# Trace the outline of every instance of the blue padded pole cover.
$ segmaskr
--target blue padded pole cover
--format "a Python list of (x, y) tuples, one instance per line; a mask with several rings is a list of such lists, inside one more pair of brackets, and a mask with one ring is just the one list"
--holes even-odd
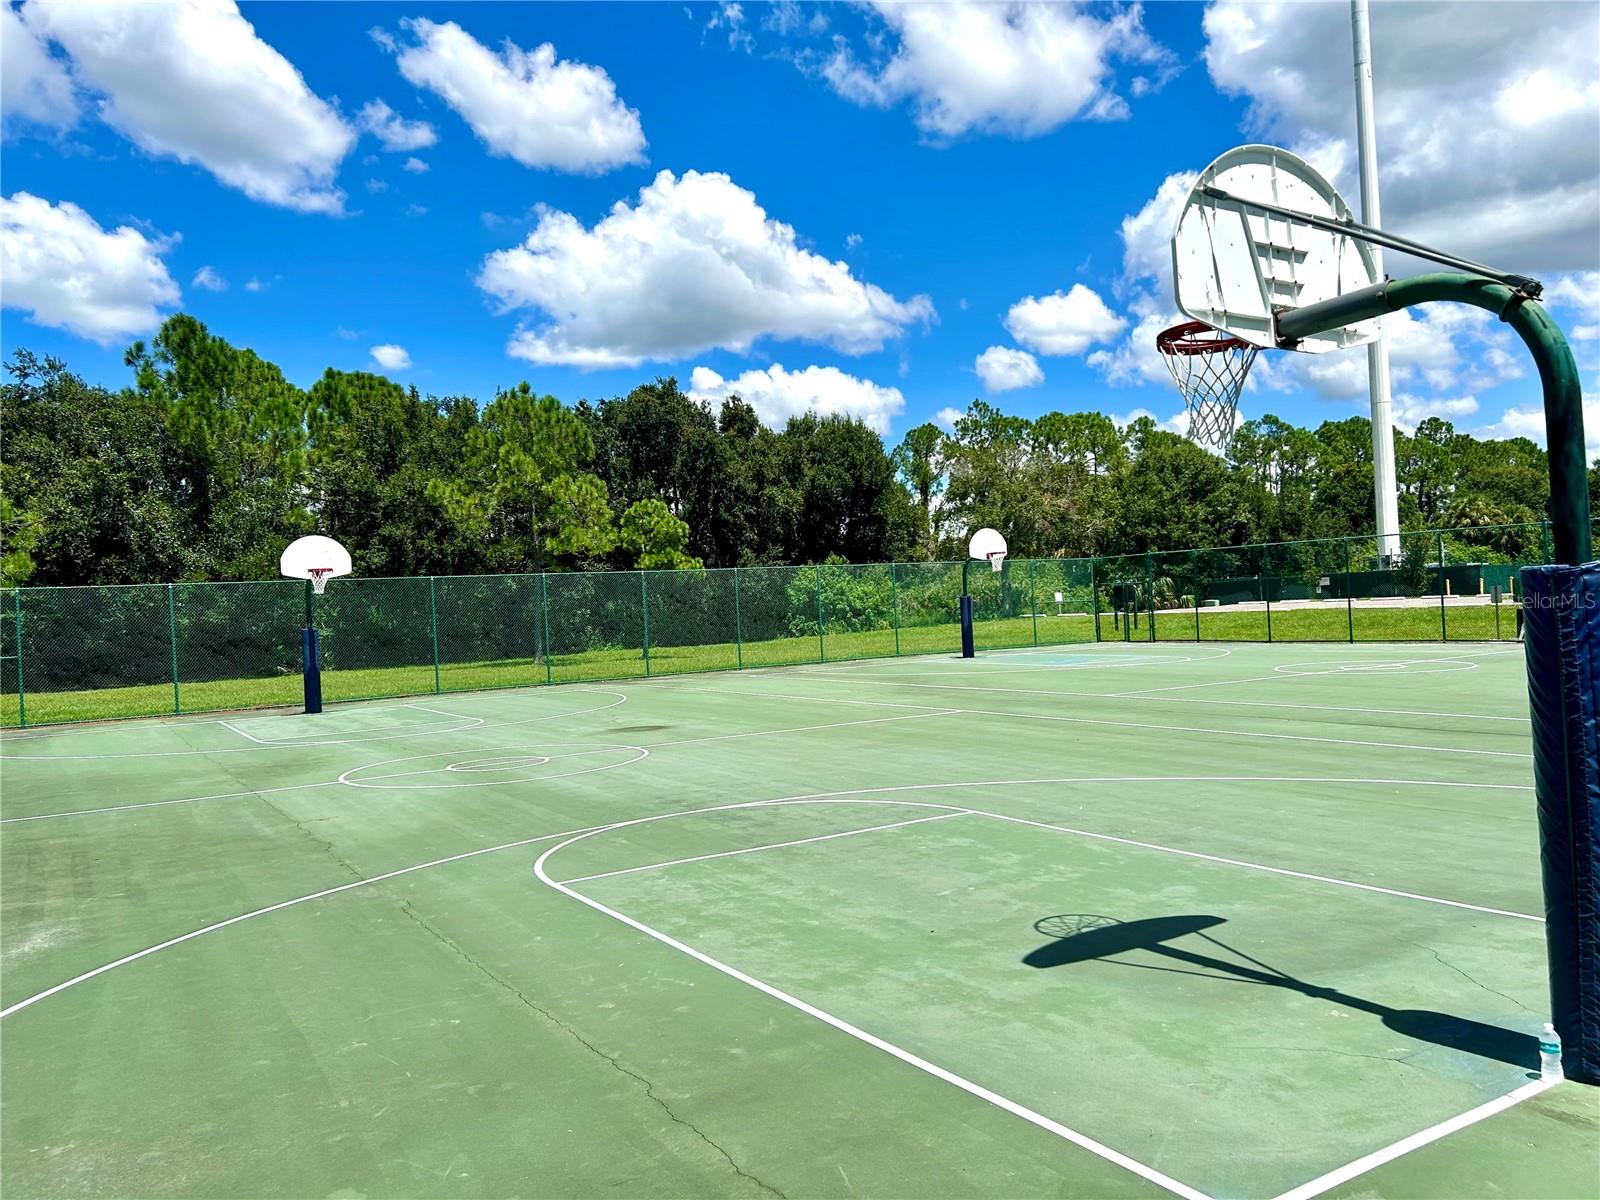
[(1600, 562), (1579, 566), (1550, 565), (1522, 568), (1524, 629), (1533, 732), (1534, 765), (1540, 839), (1553, 1022), (1562, 1039), (1564, 1072), (1569, 1078), (1600, 1084)]
[(302, 647), (304, 712), (311, 714), (322, 712), (321, 663), (318, 631), (310, 626), (302, 627)]

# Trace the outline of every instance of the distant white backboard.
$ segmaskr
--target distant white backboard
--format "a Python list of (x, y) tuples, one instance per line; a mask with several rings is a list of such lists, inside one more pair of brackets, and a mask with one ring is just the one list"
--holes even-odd
[[(1248, 201), (1262, 201), (1318, 217), (1351, 221), (1353, 213), (1331, 185), (1311, 166), (1289, 151), (1265, 145), (1244, 145), (1225, 152), (1201, 173), (1180, 215), (1172, 237), (1175, 301), (1186, 315), (1258, 347), (1275, 348), (1274, 313), (1337, 297), (1379, 282), (1372, 253), (1364, 241), (1251, 208)], [(1335, 329), (1303, 340), (1293, 348), (1316, 353), (1346, 348), (1374, 341), (1381, 331), (1374, 320)], [(1230, 199), (1206, 194), (1208, 188), (1220, 190)]]
[(316, 592), (320, 594), (330, 578), (351, 574), (352, 562), (349, 552), (334, 539), (319, 535), (309, 535), (297, 539), (284, 549), (280, 557), (280, 573), (287, 577), (311, 580)]
[(1007, 552), (1007, 544), (1005, 538), (997, 531), (991, 528), (981, 528), (971, 535), (969, 542), (969, 557), (973, 559), (993, 561), (997, 556), (1003, 558)]

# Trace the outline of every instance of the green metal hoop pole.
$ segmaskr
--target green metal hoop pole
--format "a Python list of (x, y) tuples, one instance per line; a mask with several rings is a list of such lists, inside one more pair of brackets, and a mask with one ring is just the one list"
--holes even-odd
[[(1596, 850), (1588, 790), (1598, 767), (1592, 745), (1575, 745), (1573, 728), (1586, 719), (1582, 680), (1591, 669), (1578, 642), (1568, 641), (1555, 610), (1545, 607), (1525, 620), (1535, 752), (1534, 777), (1539, 829), (1552, 1019), (1565, 1044), (1568, 1076), (1600, 1084), (1600, 1068), (1594, 1048), (1600, 1041), (1600, 1026), (1584, 964), (1593, 960), (1591, 898), (1582, 894), (1596, 886), (1586, 867)], [(1577, 591), (1562, 591), (1552, 572), (1589, 563), (1593, 556), (1581, 392), (1576, 365), (1564, 336), (1541, 306), (1506, 284), (1467, 274), (1441, 273), (1388, 282), (1279, 316), (1278, 338), (1289, 344), (1322, 331), (1430, 301), (1454, 301), (1488, 309), (1513, 328), (1531, 351), (1540, 374), (1547, 431), (1550, 486), (1550, 567), (1528, 569), (1547, 600), (1576, 599)], [(1441, 621), (1443, 617), (1443, 555), (1440, 535)]]

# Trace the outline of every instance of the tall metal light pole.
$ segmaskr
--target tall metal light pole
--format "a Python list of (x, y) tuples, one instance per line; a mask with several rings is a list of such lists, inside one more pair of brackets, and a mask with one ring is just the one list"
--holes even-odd
[[(1398, 561), (1400, 550), (1387, 332), (1367, 346), (1373, 453), (1376, 529), (1380, 562)], [(1367, 0), (1351, 0), (1362, 223), (1381, 229), (1377, 165), (1370, 39)], [(1382, 248), (1372, 246), (1378, 275), (1383, 276)]]

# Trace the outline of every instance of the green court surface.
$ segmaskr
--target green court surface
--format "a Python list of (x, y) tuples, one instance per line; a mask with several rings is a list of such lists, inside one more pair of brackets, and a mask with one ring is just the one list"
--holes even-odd
[(1536, 1034), (1548, 1008), (1525, 681), (1519, 645), (1194, 645), (1131, 643), (838, 663), (345, 704), (313, 717), (286, 710), (17, 732), (0, 739), (0, 1023), (4, 1095), (0, 1187), (7, 1196), (379, 1196), (1592, 1197), (1598, 1192), (1596, 1091), (1537, 1082)]

